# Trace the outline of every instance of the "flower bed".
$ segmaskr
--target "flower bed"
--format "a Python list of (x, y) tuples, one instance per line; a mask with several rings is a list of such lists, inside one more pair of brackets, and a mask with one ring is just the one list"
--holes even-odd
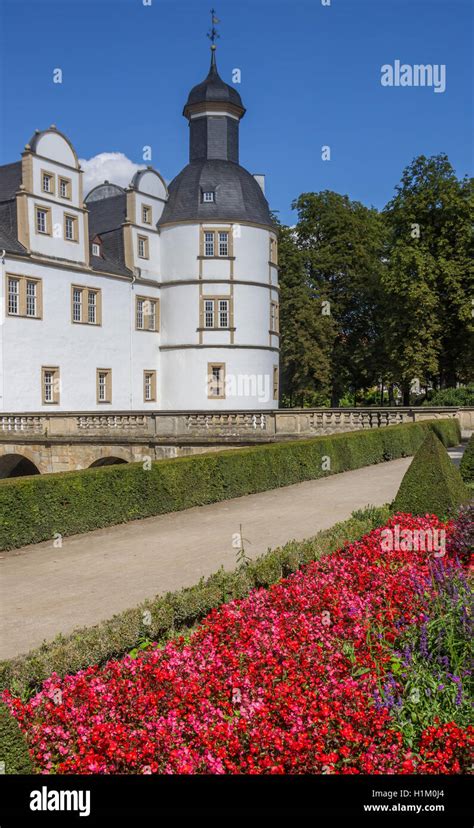
[[(76, 773), (454, 773), (467, 772), (468, 750), (474, 731), (467, 726), (465, 651), (469, 619), (465, 609), (467, 589), (462, 561), (457, 558), (452, 524), (444, 525), (435, 517), (398, 516), (360, 541), (308, 566), (272, 587), (215, 609), (188, 640), (181, 638), (161, 649), (153, 648), (61, 679), (53, 674), (44, 684), (42, 690), (27, 703), (4, 694), (27, 737), (34, 762), (43, 772)], [(411, 550), (403, 530), (443, 531), (447, 533), (446, 553)], [(447, 638), (438, 624), (440, 610), (454, 619)], [(403, 549), (387, 549), (387, 528), (403, 540)], [(436, 708), (431, 704), (432, 682), (436, 683)]]

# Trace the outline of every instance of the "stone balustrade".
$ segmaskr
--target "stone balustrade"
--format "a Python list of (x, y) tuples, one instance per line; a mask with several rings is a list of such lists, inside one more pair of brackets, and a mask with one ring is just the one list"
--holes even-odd
[(204, 441), (262, 442), (381, 427), (435, 418), (458, 417), (465, 437), (474, 430), (474, 408), (455, 408), (401, 407), (395, 408), (325, 409), (283, 409), (267, 412), (117, 412), (112, 414), (43, 412), (31, 414), (0, 414), (0, 442), (17, 441), (19, 437), (26, 439), (41, 436), (53, 441), (58, 440), (86, 441), (93, 438), (131, 442), (142, 440), (155, 442), (166, 441), (189, 443)]

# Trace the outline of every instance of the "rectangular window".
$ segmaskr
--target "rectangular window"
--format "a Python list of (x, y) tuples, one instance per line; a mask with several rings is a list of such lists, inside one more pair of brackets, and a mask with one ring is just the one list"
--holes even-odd
[(207, 328), (214, 328), (214, 300), (205, 300), (204, 305), (204, 326)]
[(146, 224), (151, 224), (152, 222), (152, 208), (148, 205), (142, 204), (142, 222)]
[(63, 177), (59, 177), (59, 195), (61, 198), (71, 200), (71, 180)]
[(225, 364), (221, 363), (217, 364), (208, 363), (208, 398), (217, 399), (225, 399)]
[(83, 290), (78, 288), (73, 288), (73, 315), (72, 317), (74, 322), (82, 322), (82, 300)]
[(88, 324), (96, 324), (97, 310), (97, 295), (95, 291), (88, 291)]
[(45, 404), (58, 404), (60, 400), (60, 384), (59, 367), (42, 367), (42, 402)]
[(269, 257), (270, 263), (277, 265), (278, 261), (277, 239), (271, 235), (269, 238)]
[(54, 181), (54, 175), (51, 173), (45, 171), (41, 171), (41, 188), (42, 192), (49, 194), (54, 194), (55, 190)]
[(144, 402), (152, 402), (156, 401), (156, 371), (153, 370), (149, 371), (144, 371)]
[(219, 328), (225, 328), (229, 327), (229, 300), (219, 300)]
[(141, 296), (137, 296), (135, 309), (136, 329), (139, 330), (153, 331), (155, 332), (159, 330), (159, 300)]
[(77, 218), (71, 215), (65, 214), (64, 219), (64, 238), (69, 241), (77, 241)]
[(207, 192), (203, 192), (203, 202), (208, 203), (213, 203), (215, 200), (214, 196), (215, 196), (214, 192), (212, 191), (205, 191)]
[(229, 255), (229, 236), (228, 232), (219, 232), (219, 256), (226, 257)]
[(28, 280), (26, 282), (26, 315), (32, 317), (37, 317), (37, 282)]
[(19, 315), (20, 286), (20, 282), (19, 279), (8, 277), (8, 314), (13, 315)]
[(214, 232), (207, 232), (204, 234), (205, 242), (205, 257), (214, 257)]
[(41, 318), (42, 312), (42, 280), (23, 276), (17, 276), (7, 275), (7, 311), (8, 315), (35, 318)]
[(277, 365), (273, 366), (273, 398), (274, 400), (278, 400), (279, 394), (279, 369)]
[(97, 403), (110, 403), (112, 399), (111, 391), (112, 377), (112, 373), (111, 369), (97, 369), (96, 386), (97, 384)]
[(221, 297), (207, 297), (201, 297), (201, 327), (209, 329), (214, 329), (218, 328), (227, 329), (231, 327), (231, 298)]
[(100, 257), (100, 245), (96, 243), (93, 243), (92, 246), (92, 255)]
[(36, 216), (36, 229), (37, 233), (48, 235), (51, 235), (51, 212), (49, 208), (43, 206), (35, 208)]
[(277, 333), (279, 332), (279, 307), (278, 302), (271, 301), (270, 306), (270, 331)]
[(149, 259), (148, 248), (148, 238), (144, 236), (138, 236), (138, 257), (140, 258)]
[(73, 323), (78, 323), (94, 325), (101, 325), (101, 289), (93, 289), (82, 286), (73, 285), (71, 297), (71, 319)]

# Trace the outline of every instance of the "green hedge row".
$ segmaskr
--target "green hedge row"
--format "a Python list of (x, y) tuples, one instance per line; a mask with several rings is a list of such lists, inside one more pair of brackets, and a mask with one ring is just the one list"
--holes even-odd
[(460, 463), (460, 472), (463, 479), (466, 484), (474, 484), (474, 434), (471, 436)]
[(376, 527), (384, 525), (390, 514), (389, 507), (372, 507), (353, 513), (351, 518), (317, 534), (314, 538), (300, 542), (293, 541), (278, 549), (269, 551), (253, 561), (231, 572), (221, 570), (194, 586), (156, 597), (95, 626), (77, 630), (66, 636), (59, 636), (53, 641), (45, 644), (27, 654), (0, 663), (0, 691), (9, 688), (16, 697), (27, 698), (54, 672), (61, 676), (73, 673), (90, 665), (103, 663), (111, 658), (123, 656), (144, 641), (154, 641), (162, 643), (193, 628), (213, 609), (229, 601), (245, 597), (254, 588), (270, 586), (306, 564), (340, 548), (347, 542), (353, 542)]
[[(0, 549), (5, 550), (53, 538), (56, 533), (66, 536), (150, 516), (162, 514), (280, 487), (414, 454), (423, 441), (428, 429), (433, 428), (445, 445), (455, 445), (461, 441), (458, 420), (450, 418), (319, 437), (309, 440), (278, 443), (154, 462), (148, 470), (140, 464), (122, 465), (42, 476), (7, 479), (0, 483)], [(322, 458), (330, 458), (330, 470), (326, 470), (327, 462)]]

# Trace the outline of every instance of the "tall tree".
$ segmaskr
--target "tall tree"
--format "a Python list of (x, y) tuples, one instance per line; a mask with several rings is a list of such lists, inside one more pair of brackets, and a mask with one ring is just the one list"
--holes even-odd
[(386, 257), (386, 228), (378, 212), (335, 192), (326, 191), (319, 193), (304, 193), (292, 205), (298, 212), (298, 222), (296, 228), (298, 243), (306, 258), (310, 288), (314, 296), (328, 298), (334, 329), (334, 337), (331, 355), (331, 405), (338, 405), (342, 395), (349, 386), (354, 392), (370, 387), (383, 376), (383, 330), (381, 277)]
[(330, 316), (324, 315), (320, 297), (314, 295), (308, 277), (304, 254), (298, 247), (295, 230), (281, 225), (279, 231), (280, 330), (281, 334), (280, 347), (281, 389), (283, 394), (288, 400), (290, 405), (323, 404), (329, 395), (330, 371), (330, 358), (333, 336), (333, 323)]
[(384, 278), (390, 312), (387, 322), (388, 346), (393, 376), (404, 387), (404, 402), (408, 403), (410, 382), (415, 377), (426, 382), (431, 380), (443, 387), (455, 385), (458, 380), (468, 381), (474, 374), (472, 308), (473, 282), (472, 257), (472, 180), (458, 180), (446, 154), (440, 154), (429, 158), (420, 155), (404, 171), (394, 197), (385, 208), (385, 216), (391, 236), (390, 266)]

